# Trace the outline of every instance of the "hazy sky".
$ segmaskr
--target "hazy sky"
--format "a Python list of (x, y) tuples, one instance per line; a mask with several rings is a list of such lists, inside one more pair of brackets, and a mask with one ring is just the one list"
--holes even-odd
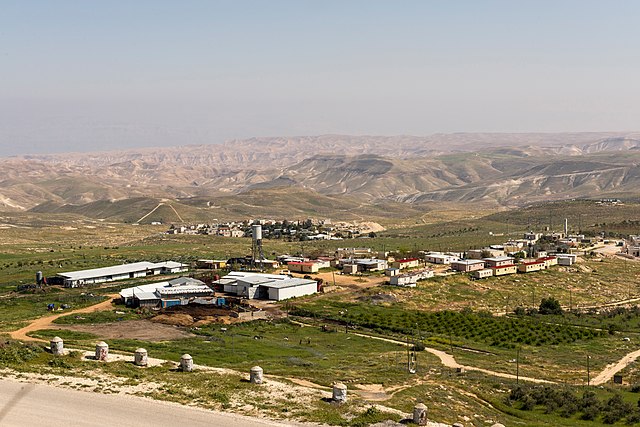
[(310, 135), (330, 133), (427, 135), (435, 132), (594, 131), (640, 130), (640, 1), (452, 1), (380, 1), (174, 0), (73, 1), (55, 0), (0, 0), (0, 155), (219, 142), (229, 139), (255, 136)]

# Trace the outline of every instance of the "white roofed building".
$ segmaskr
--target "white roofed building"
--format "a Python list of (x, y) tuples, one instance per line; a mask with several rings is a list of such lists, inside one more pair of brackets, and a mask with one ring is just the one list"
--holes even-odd
[(187, 266), (181, 263), (170, 261), (155, 263), (145, 261), (127, 264), (78, 271), (59, 273), (56, 276), (62, 279), (65, 287), (77, 287), (90, 284), (95, 284), (107, 282), (123, 280), (161, 274), (168, 274), (182, 272), (187, 270)]
[(142, 285), (121, 290), (120, 295), (126, 306), (137, 307), (167, 307), (173, 305), (185, 305), (195, 298), (209, 296), (213, 296), (214, 291), (201, 281), (199, 280), (187, 277), (182, 277), (171, 280)]
[(266, 299), (278, 301), (289, 298), (313, 294), (317, 292), (317, 281), (297, 278), (286, 275), (277, 275), (247, 272), (232, 272), (213, 283), (223, 285), (226, 292), (250, 299)]

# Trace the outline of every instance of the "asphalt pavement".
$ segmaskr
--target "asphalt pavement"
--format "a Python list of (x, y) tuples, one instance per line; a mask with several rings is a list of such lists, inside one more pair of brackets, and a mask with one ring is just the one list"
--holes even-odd
[(45, 426), (49, 427), (86, 426), (117, 427), (115, 426), (156, 427), (162, 426), (217, 427), (270, 427), (298, 425), (300, 424), (285, 424), (277, 422), (212, 411), (127, 395), (110, 395), (59, 388), (43, 384), (32, 384), (0, 379), (0, 426), (7, 427)]

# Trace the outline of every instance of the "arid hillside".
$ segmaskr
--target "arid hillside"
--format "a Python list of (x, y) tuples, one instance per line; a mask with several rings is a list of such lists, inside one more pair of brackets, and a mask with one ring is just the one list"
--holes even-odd
[(332, 208), (349, 212), (360, 206), (388, 206), (395, 203), (408, 204), (415, 207), (435, 202), (472, 203), (498, 207), (523, 205), (538, 201), (591, 197), (611, 197), (634, 198), (640, 195), (640, 134), (602, 133), (530, 134), (469, 134), (461, 133), (425, 137), (397, 136), (393, 137), (328, 135), (313, 137), (258, 138), (221, 144), (133, 150), (112, 152), (14, 157), (1, 159), (3, 174), (0, 187), (0, 206), (5, 210), (24, 210), (35, 209), (39, 212), (76, 212), (95, 217), (107, 212), (118, 211), (118, 217), (136, 218), (141, 198), (151, 199), (148, 204), (169, 200), (177, 200), (196, 209), (242, 200), (262, 199), (261, 194), (277, 194), (285, 205), (295, 206), (295, 199), (317, 202), (299, 212), (313, 213), (314, 209), (328, 215)]

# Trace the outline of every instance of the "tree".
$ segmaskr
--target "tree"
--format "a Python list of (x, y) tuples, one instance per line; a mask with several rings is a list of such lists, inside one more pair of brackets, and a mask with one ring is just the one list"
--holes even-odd
[(547, 297), (549, 298), (542, 299), (541, 303), (539, 307), (539, 313), (543, 315), (559, 315), (563, 314), (563, 311), (558, 300), (552, 297)]

